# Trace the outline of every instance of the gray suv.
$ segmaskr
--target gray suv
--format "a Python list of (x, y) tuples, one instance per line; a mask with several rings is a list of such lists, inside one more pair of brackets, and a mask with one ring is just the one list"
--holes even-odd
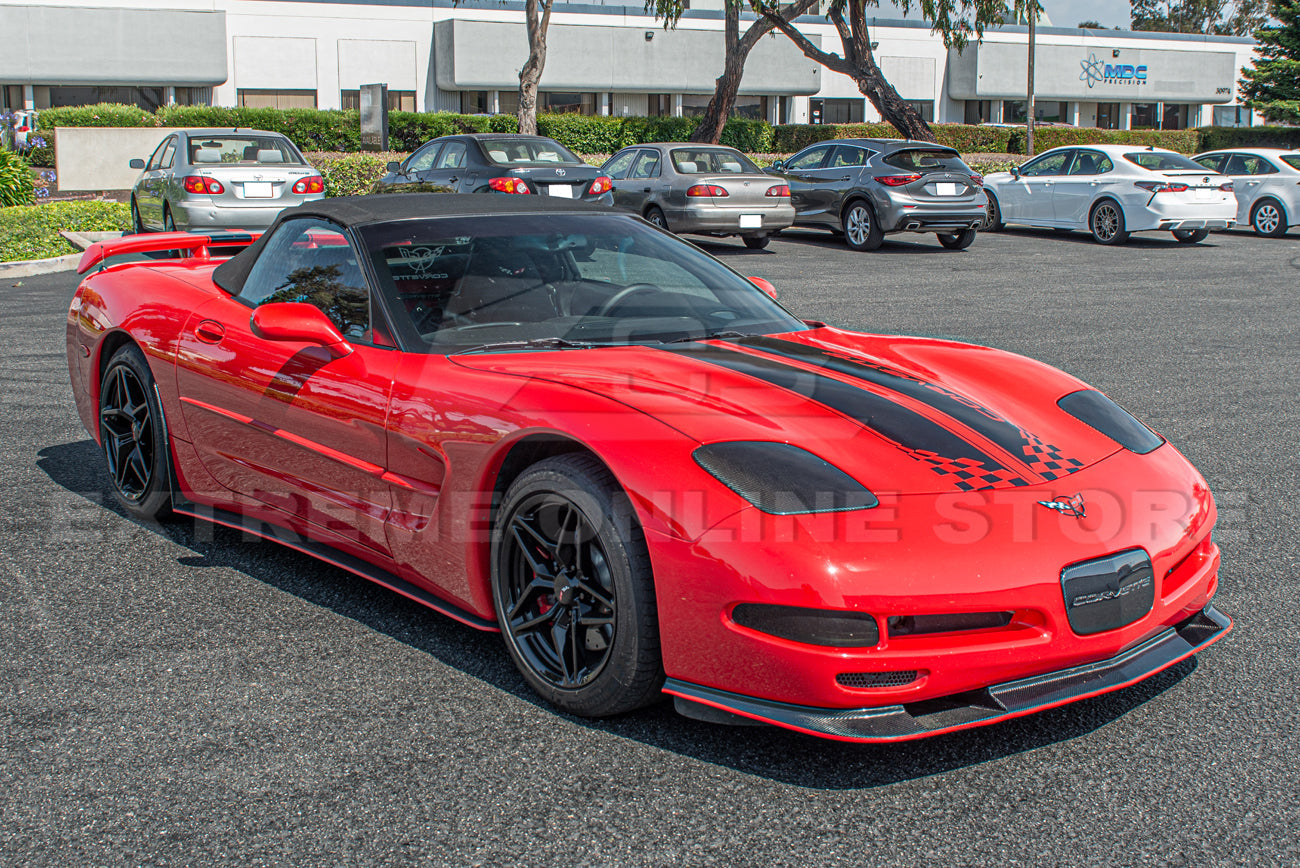
[(982, 188), (983, 178), (964, 163), (956, 150), (931, 143), (905, 140), (845, 139), (815, 143), (786, 160), (777, 160), (766, 172), (786, 179), (796, 213), (794, 225), (826, 229), (843, 237), (853, 250), (877, 250), (885, 234), (901, 232), (935, 233), (944, 248), (963, 249), (971, 244), (984, 218), (988, 199)]

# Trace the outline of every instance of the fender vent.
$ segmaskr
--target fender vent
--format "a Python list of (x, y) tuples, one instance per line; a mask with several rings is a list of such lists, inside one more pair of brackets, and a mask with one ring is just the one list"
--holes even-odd
[(894, 687), (900, 687), (911, 683), (917, 679), (920, 673), (916, 670), (905, 670), (901, 671), (868, 673), (841, 673), (836, 676), (836, 681), (840, 686), (852, 689), (864, 689)]

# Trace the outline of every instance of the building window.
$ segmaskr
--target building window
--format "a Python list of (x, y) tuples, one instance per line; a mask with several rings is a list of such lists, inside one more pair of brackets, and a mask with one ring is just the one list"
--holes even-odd
[(1160, 128), (1164, 130), (1181, 130), (1187, 128), (1191, 112), (1191, 106), (1184, 104), (1163, 104), (1162, 108)]
[(49, 91), (49, 107), (94, 105), (104, 103), (135, 105), (148, 111), (153, 111), (166, 104), (164, 87), (98, 86), (50, 86)]
[(1142, 129), (1156, 129), (1158, 125), (1158, 104), (1132, 104), (1131, 129), (1137, 130)]
[(905, 102), (919, 113), (921, 117), (926, 123), (930, 123), (934, 121), (934, 100), (906, 100)]
[(864, 119), (864, 99), (816, 99), (810, 100), (810, 123), (838, 124), (861, 123)]
[(502, 90), (498, 92), (498, 113), (506, 115), (517, 115), (519, 108), (519, 94), (517, 89), (510, 90)]
[(1119, 129), (1121, 120), (1120, 103), (1097, 103), (1096, 127), (1103, 129)]
[(461, 105), (460, 110), (462, 114), (491, 114), (491, 108), (489, 100), (490, 93), (486, 91), (465, 91), (460, 94)]
[(1248, 127), (1253, 125), (1253, 115), (1250, 109), (1243, 106), (1233, 106), (1213, 106), (1213, 126), (1238, 127)]
[(966, 100), (964, 108), (964, 124), (975, 125), (992, 122), (992, 100)]
[(317, 108), (317, 91), (310, 90), (241, 89), (237, 89), (237, 99), (239, 107), (288, 109), (293, 108)]
[(175, 87), (174, 92), (175, 104), (180, 105), (197, 105), (210, 106), (212, 102), (212, 87)]
[(671, 94), (647, 94), (647, 116), (654, 117), (667, 117), (673, 115), (674, 100)]
[[(388, 111), (405, 111), (412, 112), (416, 110), (415, 91), (405, 91), (387, 90)], [(360, 89), (341, 90), (341, 105), (344, 110), (360, 110)]]
[(597, 95), (593, 93), (553, 92), (539, 92), (537, 99), (537, 109), (539, 113), (573, 113), (585, 115), (596, 115)]
[(0, 95), (3, 98), (0, 102), (0, 108), (11, 110), (21, 110), (25, 108), (23, 93), (23, 87), (20, 85), (5, 85)]
[[(733, 106), (730, 117), (760, 120), (765, 120), (768, 116), (768, 97), (755, 95), (738, 95)], [(684, 94), (682, 98), (682, 114), (686, 117), (696, 117), (704, 115), (713, 96), (712, 94)]]
[(1068, 103), (1055, 101), (1041, 102), (1035, 101), (1035, 112), (1036, 122), (1043, 123), (1069, 123)]
[(1026, 107), (1028, 103), (1024, 100), (1009, 100), (1003, 102), (1003, 122), (1009, 124), (1025, 124), (1027, 119)]

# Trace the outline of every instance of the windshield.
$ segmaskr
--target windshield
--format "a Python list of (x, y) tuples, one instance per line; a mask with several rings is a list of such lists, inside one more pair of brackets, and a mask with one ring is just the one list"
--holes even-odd
[(679, 174), (760, 173), (762, 171), (746, 157), (737, 151), (718, 148), (679, 148), (671, 151), (671, 157), (674, 167)]
[(215, 136), (191, 137), (188, 142), (189, 160), (192, 165), (221, 164), (232, 165), (263, 165), (280, 164), (303, 165), (304, 161), (290, 142), (281, 136), (219, 135)]
[(970, 171), (957, 152), (949, 150), (929, 149), (910, 149), (894, 152), (884, 157), (883, 162), (896, 168), (914, 172), (949, 171), (970, 174)]
[(410, 220), (361, 227), (360, 234), (383, 291), (388, 298), (405, 345), (416, 351), (447, 353), (488, 344), (561, 339), (574, 342), (619, 345), (699, 338), (722, 332), (774, 334), (807, 328), (766, 294), (709, 255), (628, 215), (542, 212), (535, 215), (508, 215)]
[(582, 160), (557, 142), (548, 139), (514, 138), (503, 138), (481, 141), (482, 146), (490, 161), (500, 165), (520, 165), (537, 163), (552, 164), (556, 163), (585, 165)]
[(1192, 171), (1202, 173), (1206, 171), (1205, 167), (1184, 156), (1174, 153), (1154, 151), (1145, 151), (1125, 154), (1124, 158), (1128, 161), (1145, 169), (1158, 172), (1179, 171)]
[(1300, 154), (1289, 154), (1287, 155), (1282, 155), (1280, 159), (1293, 168), (1300, 170)]

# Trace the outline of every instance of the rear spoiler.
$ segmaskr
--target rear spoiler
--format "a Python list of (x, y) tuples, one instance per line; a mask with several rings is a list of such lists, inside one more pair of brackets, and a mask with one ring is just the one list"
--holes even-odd
[(97, 242), (86, 249), (77, 267), (77, 273), (83, 274), (111, 257), (168, 251), (177, 251), (185, 258), (207, 260), (211, 258), (209, 248), (213, 246), (228, 247), (250, 245), (260, 236), (261, 232), (243, 232), (216, 231), (204, 233), (176, 232), (130, 235), (120, 238)]

